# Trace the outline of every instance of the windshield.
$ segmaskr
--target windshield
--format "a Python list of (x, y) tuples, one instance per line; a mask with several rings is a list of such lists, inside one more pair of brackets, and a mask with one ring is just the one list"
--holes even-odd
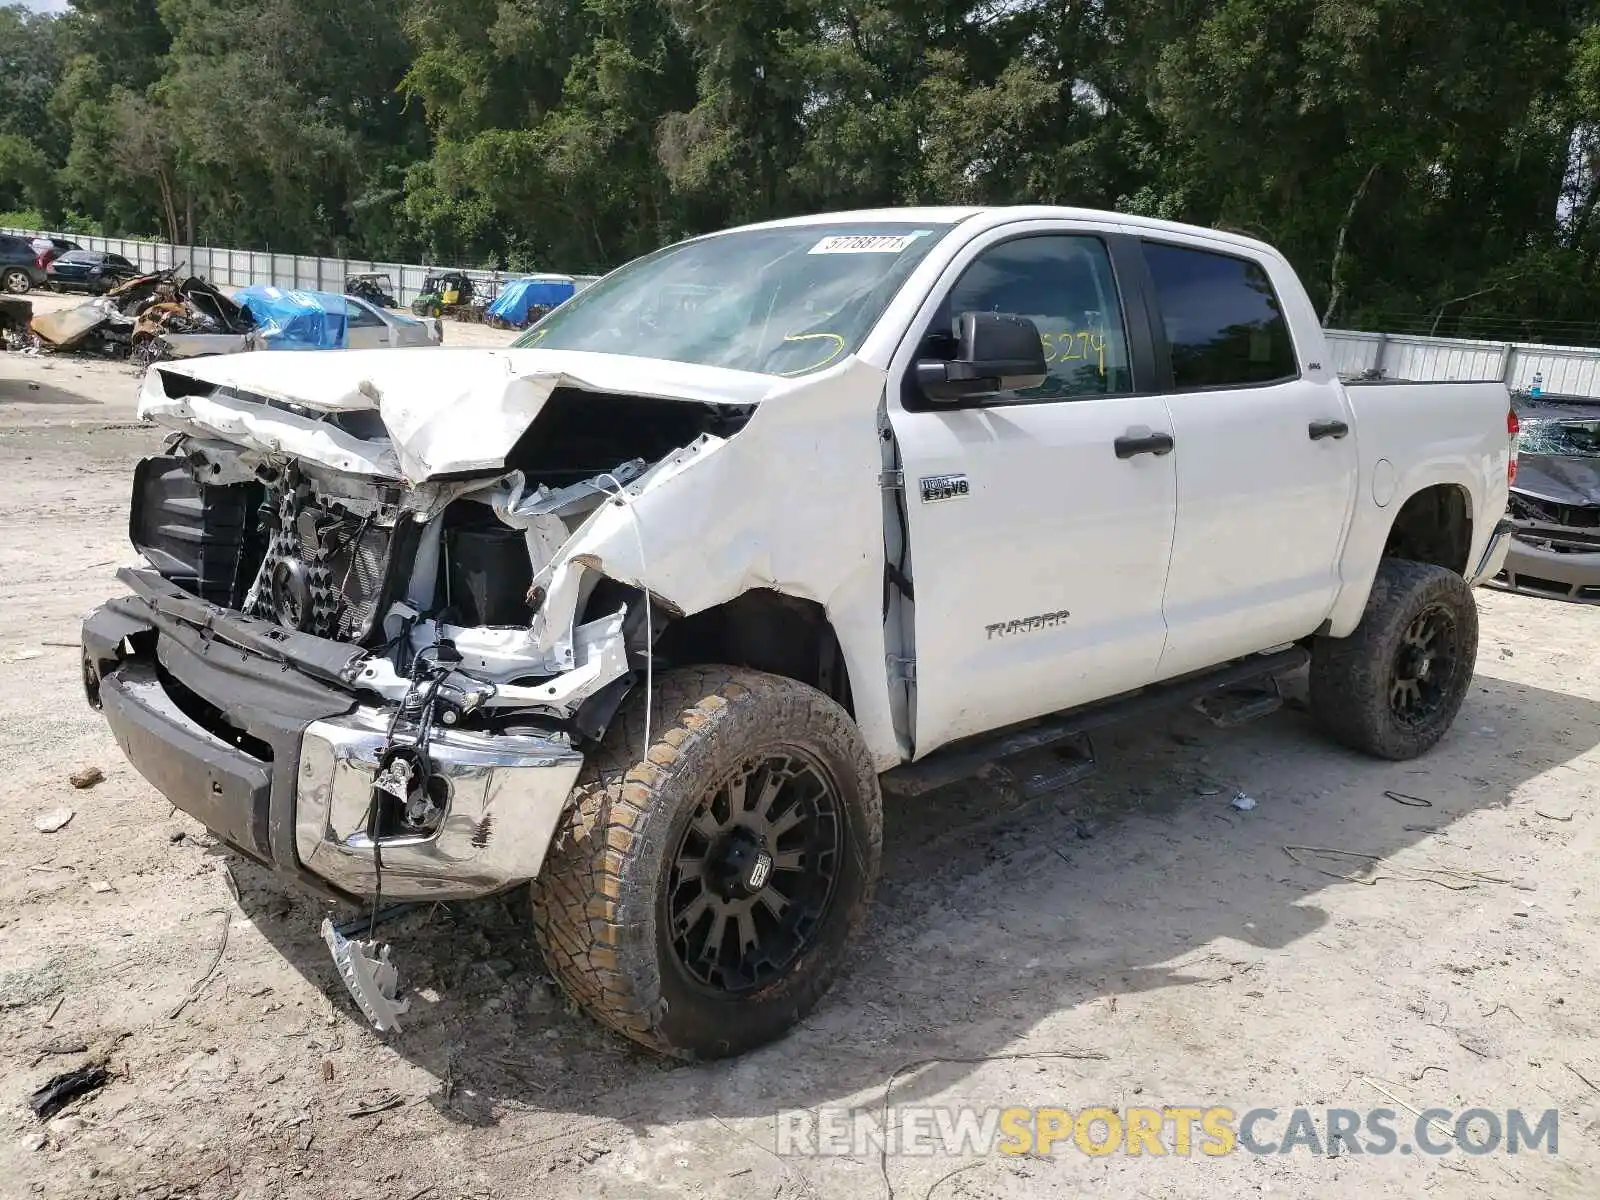
[(908, 274), (951, 225), (923, 223), (860, 222), (777, 227), (739, 231), (671, 246), (630, 263), (553, 310), (516, 341), (514, 346), (602, 352), (787, 376), (817, 371), (855, 351)]

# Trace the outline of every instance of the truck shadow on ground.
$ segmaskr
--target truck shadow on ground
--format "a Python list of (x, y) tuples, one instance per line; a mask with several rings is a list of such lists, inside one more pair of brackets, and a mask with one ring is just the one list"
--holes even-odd
[[(566, 1005), (540, 963), (523, 901), (507, 900), (420, 913), (383, 927), (406, 986), (420, 991), (393, 1049), (440, 1081), (429, 1101), (451, 1120), (490, 1126), (509, 1110), (617, 1120), (636, 1128), (707, 1117), (752, 1118), (853, 1098), (874, 1105), (893, 1074), (896, 1105), (941, 1093), (991, 1056), (1026, 1051), (1095, 1052), (1091, 1026), (1081, 1021), (1088, 1041), (1055, 1046), (1030, 1035), (1042, 1021), (1107, 998), (1157, 989), (1221, 985), (1255, 968), (1263, 956), (1324, 929), (1317, 893), (1341, 883), (1289, 858), (1284, 845), (1349, 849), (1379, 860), (1316, 860), (1334, 873), (1377, 866), (1478, 809), (1505, 806), (1512, 790), (1600, 744), (1600, 703), (1480, 675), (1453, 732), (1429, 757), (1413, 763), (1375, 763), (1320, 741), (1290, 687), (1290, 708), (1241, 728), (1218, 731), (1190, 711), (1101, 738), (1098, 774), (1057, 794), (1027, 802), (999, 775), (888, 805), (884, 873), (875, 913), (845, 973), (814, 1013), (785, 1040), (737, 1060), (697, 1065), (667, 1064), (604, 1030)], [(245, 911), (298, 971), (333, 996), (357, 1037), (364, 1029), (315, 934), (321, 908), (235, 860)], [(1443, 839), (1422, 856), (1431, 865), (1483, 869)], [(1498, 862), (1490, 873), (1526, 891), (1540, 885)], [(1398, 913), (1416, 883), (1387, 880)], [(1237, 789), (1259, 801), (1249, 813), (1228, 806)], [(1389, 790), (1427, 804), (1395, 802)], [(908, 1064), (940, 1060), (897, 1076)]]
[(86, 407), (99, 407), (99, 403), (80, 394), (51, 384), (22, 380), (0, 379), (0, 405), (15, 404), (29, 404)]

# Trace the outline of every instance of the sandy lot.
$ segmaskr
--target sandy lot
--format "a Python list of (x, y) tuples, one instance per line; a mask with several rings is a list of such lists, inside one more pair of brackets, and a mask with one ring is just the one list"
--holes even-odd
[[(1600, 617), (1595, 610), (1485, 591), (1477, 684), (1451, 736), (1426, 760), (1398, 766), (1365, 761), (1321, 743), (1295, 706), (1236, 730), (1216, 730), (1192, 712), (1099, 739), (1101, 770), (1087, 781), (1030, 803), (1000, 774), (914, 802), (890, 800), (880, 906), (844, 977), (811, 1018), (787, 1040), (735, 1062), (685, 1067), (650, 1059), (569, 1009), (541, 967), (522, 899), (410, 915), (387, 929), (414, 1004), (405, 1033), (386, 1040), (368, 1030), (339, 986), (316, 931), (324, 907), (223, 851), (134, 774), (81, 694), (75, 648), (80, 617), (119, 588), (113, 572), (134, 559), (125, 534), (130, 467), (161, 439), (132, 420), (134, 374), (114, 364), (0, 354), (0, 1096), (0, 1196), (482, 1200), (489, 1197), (1145, 1197), (1596, 1196), (1600, 1090), (1597, 784), (1600, 779)], [(1277, 1140), (1293, 1107), (1396, 1108), (1401, 1143), (1410, 1143), (1412, 1108), (1559, 1110), (1559, 1153), (1467, 1154), (1086, 1155), (1064, 1141), (1050, 1155), (783, 1157), (774, 1154), (780, 1113), (851, 1105), (875, 1114), (892, 1079), (893, 1106), (1228, 1106), (1282, 1111), (1258, 1136)], [(45, 1125), (28, 1110), (28, 1095), (50, 1076), (103, 1058), (112, 1081)], [(67, 775), (90, 764), (106, 772), (98, 787), (76, 792)], [(1371, 858), (1290, 857), (1284, 846), (1334, 848)], [(57, 833), (39, 832), (36, 818), (65, 806), (75, 814)], [(1250, 813), (1228, 807), (1236, 788), (1260, 801)]]

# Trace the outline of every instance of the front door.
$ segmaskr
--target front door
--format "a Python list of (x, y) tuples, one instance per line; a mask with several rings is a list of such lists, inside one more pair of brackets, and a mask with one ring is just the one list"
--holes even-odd
[(387, 347), (390, 343), (388, 325), (364, 302), (347, 296), (347, 349), (373, 349)]
[[(1171, 432), (1165, 401), (1135, 392), (1149, 366), (1144, 352), (1133, 353), (1110, 245), (1098, 235), (1035, 225), (1028, 235), (999, 229), (977, 239), (958, 256), (919, 318), (921, 334), (889, 406), (904, 475), (915, 646), (914, 750), (918, 757), (947, 742), (1142, 685), (1153, 679), (1166, 637), (1161, 602), (1173, 534), (1176, 484), (1172, 455), (1153, 452), (1145, 438)], [(947, 404), (930, 403), (915, 385), (914, 359), (952, 356), (951, 322), (966, 310), (1029, 316), (1040, 330), (1051, 372), (1041, 387)]]

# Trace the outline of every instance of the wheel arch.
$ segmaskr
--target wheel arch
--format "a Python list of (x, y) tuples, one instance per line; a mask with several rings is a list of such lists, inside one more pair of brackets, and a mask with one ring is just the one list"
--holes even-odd
[(1433, 564), (1466, 576), (1473, 537), (1473, 513), (1470, 493), (1461, 484), (1440, 482), (1423, 487), (1413, 492), (1394, 514), (1381, 556)]
[(1442, 475), (1409, 479), (1396, 494), (1405, 496), (1402, 503), (1362, 504), (1341, 557), (1340, 570), (1344, 582), (1321, 633), (1341, 638), (1352, 632), (1361, 619), (1380, 563), (1387, 557), (1433, 564), (1466, 576), (1487, 535), (1475, 519), (1478, 512), (1477, 493), (1471, 479), (1448, 472)]
[[(803, 683), (824, 693), (855, 717), (849, 658), (825, 607), (814, 600), (766, 587), (752, 587), (712, 606), (686, 614), (652, 593), (655, 670), (714, 665), (748, 668)], [(604, 577), (585, 602), (585, 621), (615, 606), (619, 594), (636, 606), (642, 593), (636, 586)]]

